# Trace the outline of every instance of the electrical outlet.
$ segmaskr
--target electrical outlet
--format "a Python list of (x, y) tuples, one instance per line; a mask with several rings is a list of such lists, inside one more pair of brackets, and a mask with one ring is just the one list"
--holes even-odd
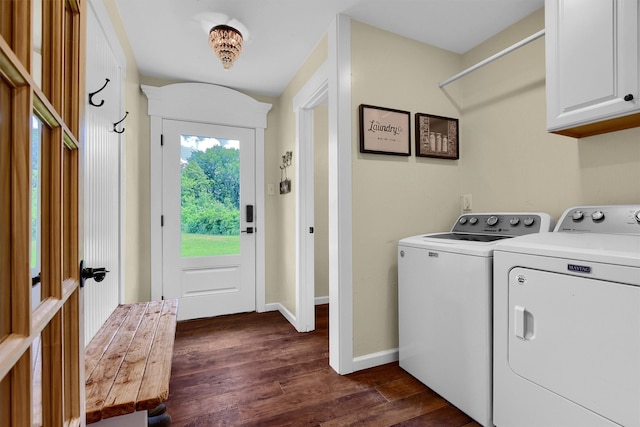
[(472, 195), (470, 194), (463, 194), (461, 198), (461, 200), (462, 208), (463, 212), (470, 212), (472, 209)]

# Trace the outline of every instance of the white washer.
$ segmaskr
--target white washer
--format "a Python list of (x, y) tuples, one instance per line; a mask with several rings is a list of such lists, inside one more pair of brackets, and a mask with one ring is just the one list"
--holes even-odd
[(438, 233), (409, 237), (401, 240), (398, 245), (399, 362), (401, 367), (484, 426), (492, 426), (491, 403), (491, 358), (492, 346), (491, 321), (493, 249), (497, 241), (510, 237), (551, 230), (554, 222), (547, 213), (497, 213), (493, 214), (464, 214), (456, 221), (450, 233)]
[(497, 427), (584, 426), (640, 426), (640, 205), (620, 205), (616, 206), (579, 206), (565, 211), (554, 232), (521, 237), (497, 244), (494, 253), (494, 422)]

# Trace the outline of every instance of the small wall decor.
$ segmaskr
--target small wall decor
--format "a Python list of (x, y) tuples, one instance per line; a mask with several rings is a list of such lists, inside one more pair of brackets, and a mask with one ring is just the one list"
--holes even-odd
[(410, 135), (410, 113), (406, 111), (390, 109), (363, 104), (359, 106), (360, 128), (360, 152), (365, 153), (387, 154), (392, 155), (408, 156), (411, 154)]
[(459, 124), (458, 119), (420, 113), (415, 113), (415, 133), (416, 157), (431, 157), (449, 159), (459, 159)]
[(282, 166), (280, 166), (281, 172), (280, 190), (280, 194), (285, 194), (291, 192), (291, 180), (287, 178), (286, 168), (292, 165), (292, 151), (287, 151), (282, 157)]

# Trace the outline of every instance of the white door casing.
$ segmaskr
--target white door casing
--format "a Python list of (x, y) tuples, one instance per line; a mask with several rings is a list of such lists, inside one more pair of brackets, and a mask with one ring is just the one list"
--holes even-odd
[(148, 112), (151, 118), (150, 134), (151, 180), (150, 214), (151, 240), (151, 297), (155, 300), (162, 299), (162, 245), (161, 236), (162, 194), (161, 190), (162, 176), (162, 156), (161, 145), (162, 125), (163, 119), (170, 119), (248, 128), (255, 131), (255, 215), (256, 285), (256, 311), (265, 311), (265, 251), (264, 226), (264, 133), (267, 123), (267, 114), (271, 108), (271, 104), (261, 103), (250, 97), (234, 90), (216, 85), (196, 83), (179, 83), (160, 87), (143, 85), (142, 89), (148, 99)]
[[(253, 231), (254, 221), (246, 218), (246, 207), (255, 205), (254, 153), (255, 141), (253, 129), (163, 119), (163, 183), (162, 187), (163, 219), (162, 235), (163, 253), (163, 298), (176, 298), (180, 300), (179, 320), (192, 319), (251, 311), (255, 311), (255, 233), (246, 230)], [(236, 247), (226, 248), (223, 254), (214, 256), (204, 255), (201, 251), (215, 250), (216, 242), (207, 240), (208, 246), (198, 250), (196, 255), (183, 253), (190, 248), (190, 240), (182, 241), (187, 235), (201, 238), (209, 236), (186, 233), (182, 229), (184, 219), (181, 212), (182, 172), (186, 156), (191, 154), (190, 149), (184, 154), (181, 142), (184, 136), (192, 136), (237, 141), (239, 159), (240, 221), (238, 233), (240, 247), (236, 253)], [(202, 145), (208, 146), (214, 140), (208, 139)], [(223, 148), (223, 152), (237, 148)], [(200, 198), (195, 204), (202, 205)], [(233, 236), (221, 236), (228, 237), (237, 242)], [(195, 142), (192, 137), (189, 142)], [(202, 152), (206, 147), (200, 147)]]
[(296, 149), (301, 167), (296, 168), (296, 179), (299, 184), (296, 187), (296, 316), (295, 328), (300, 332), (308, 332), (315, 329), (314, 258), (314, 206), (314, 181), (313, 130), (314, 126), (312, 109), (328, 101), (328, 84), (327, 67), (326, 63), (321, 66), (307, 83), (293, 99), (293, 110), (296, 117)]

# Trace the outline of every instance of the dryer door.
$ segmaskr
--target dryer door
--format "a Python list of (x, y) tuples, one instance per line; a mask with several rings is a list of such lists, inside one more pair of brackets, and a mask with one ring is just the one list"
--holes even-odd
[(640, 317), (640, 288), (596, 279), (515, 267), (509, 274), (509, 333), (508, 358), (511, 369), (520, 376), (615, 422), (627, 426), (640, 426)]

